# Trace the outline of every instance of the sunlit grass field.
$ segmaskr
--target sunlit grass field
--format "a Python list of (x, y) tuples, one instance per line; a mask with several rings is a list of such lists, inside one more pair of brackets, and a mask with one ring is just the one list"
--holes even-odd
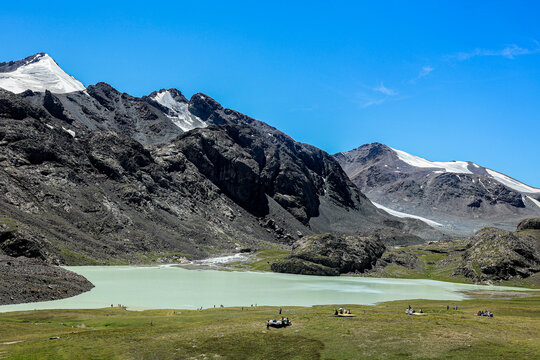
[[(387, 302), (374, 306), (345, 305), (283, 308), (283, 315), (291, 319), (293, 325), (284, 329), (265, 328), (266, 320), (280, 317), (277, 307), (221, 308), (198, 311), (174, 310), (128, 311), (117, 308), (90, 310), (51, 310), (0, 314), (0, 359), (351, 359), (434, 358), (457, 359), (471, 358), (494, 359), (540, 359), (540, 296), (509, 299), (472, 299), (459, 302), (419, 300)], [(340, 318), (332, 316), (334, 308), (340, 306), (348, 307), (358, 317)], [(409, 304), (416, 309), (423, 309), (425, 316), (405, 315), (405, 309)], [(479, 310), (494, 311), (494, 318), (479, 317), (474, 315)], [(451, 310), (456, 304), (459, 310)]]

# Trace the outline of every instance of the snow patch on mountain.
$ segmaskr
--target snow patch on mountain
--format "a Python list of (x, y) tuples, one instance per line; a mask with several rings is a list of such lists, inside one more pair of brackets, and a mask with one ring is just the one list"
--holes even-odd
[[(480, 169), (484, 169), (492, 179), (516, 191), (527, 193), (540, 193), (540, 189), (535, 188), (522, 183), (510, 177), (490, 169), (484, 168), (474, 163), (465, 161), (433, 162), (420, 157), (409, 154), (403, 151), (392, 148), (400, 160), (414, 167), (421, 168), (431, 168), (440, 169), (432, 172), (437, 174), (446, 172), (460, 174), (479, 174)], [(469, 169), (469, 166), (473, 166), (474, 172)]]
[(405, 213), (394, 210), (386, 207), (380, 204), (373, 202), (372, 202), (376, 207), (385, 211), (391, 215), (401, 218), (412, 218), (420, 220), (428, 224), (429, 225), (434, 226), (443, 227), (443, 225), (439, 223), (429, 219), (419, 216)]
[(48, 54), (41, 54), (37, 54), (27, 59), (26, 63), (19, 66), (13, 71), (0, 72), (0, 88), (16, 93), (20, 93), (29, 90), (40, 92), (48, 90), (54, 93), (66, 93), (85, 90), (84, 85), (73, 77), (64, 72)]
[(420, 157), (409, 154), (403, 151), (391, 148), (397, 155), (400, 160), (414, 167), (425, 168), (432, 168), (443, 169), (447, 172), (456, 173), (473, 174), (468, 168), (470, 162), (462, 161), (438, 162), (433, 162)]
[(493, 170), (485, 168), (489, 175), (499, 182), (508, 187), (520, 192), (529, 193), (540, 193), (540, 189), (535, 188), (522, 183), (512, 178)]
[(62, 126), (62, 129), (70, 135), (75, 138), (76, 136), (76, 135), (75, 131), (68, 129)]
[(537, 200), (529, 196), (526, 196), (526, 198), (527, 198), (531, 201), (532, 201), (534, 205), (536, 205), (539, 209), (540, 207), (540, 201)]
[(149, 97), (150, 98), (170, 110), (167, 115), (175, 125), (184, 131), (188, 131), (197, 128), (203, 128), (209, 126), (202, 120), (188, 111), (188, 103), (179, 101), (175, 99), (169, 90), (162, 90)]

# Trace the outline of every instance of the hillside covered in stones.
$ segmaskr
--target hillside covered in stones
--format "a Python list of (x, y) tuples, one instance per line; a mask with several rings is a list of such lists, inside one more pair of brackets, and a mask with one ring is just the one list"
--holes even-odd
[[(281, 132), (234, 110), (226, 109), (205, 94), (195, 94), (189, 101), (176, 90), (162, 90), (140, 99), (117, 91), (107, 84), (100, 83), (81, 91), (62, 94), (28, 91), (17, 94), (0, 89), (0, 222), (11, 228), (1, 237), (0, 250), (11, 256), (33, 256), (56, 264), (91, 264), (138, 263), (152, 260), (154, 255), (171, 259), (200, 258), (216, 253), (231, 252), (240, 247), (262, 247), (275, 243), (287, 246), (303, 236), (323, 232), (350, 233), (377, 233), (390, 242), (405, 243), (420, 243), (427, 239), (440, 239), (443, 234), (418, 220), (396, 218), (375, 207), (348, 178), (336, 161), (322, 150), (295, 141)], [(175, 123), (181, 120), (195, 127), (186, 131)], [(174, 107), (166, 95), (175, 99)]]

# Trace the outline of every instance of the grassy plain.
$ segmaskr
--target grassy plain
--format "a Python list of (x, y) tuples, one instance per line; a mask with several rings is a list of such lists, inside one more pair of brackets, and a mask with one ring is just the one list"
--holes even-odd
[[(9, 313), (0, 314), (0, 359), (359, 359), (363, 358), (384, 359), (402, 358), (487, 359), (529, 359), (540, 358), (540, 295), (507, 299), (472, 299), (459, 302), (420, 300), (386, 302), (375, 306), (344, 305), (359, 316), (352, 318), (340, 318), (332, 316), (335, 306), (297, 307), (283, 308), (283, 315), (290, 318), (294, 325), (284, 329), (266, 329), (265, 320), (280, 317), (276, 307), (222, 308), (198, 311), (176, 310), (127, 311), (117, 308), (89, 310), (55, 310)], [(426, 316), (406, 315), (404, 310), (409, 304), (417, 309), (422, 308)], [(495, 318), (478, 317), (472, 314), (481, 309), (493, 311)], [(452, 310), (453, 304), (458, 305), (458, 310)]]

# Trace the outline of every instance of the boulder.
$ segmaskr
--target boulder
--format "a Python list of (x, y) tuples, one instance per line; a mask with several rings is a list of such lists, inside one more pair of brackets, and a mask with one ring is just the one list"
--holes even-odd
[(328, 234), (321, 234), (303, 237), (293, 244), (291, 253), (287, 258), (278, 260), (271, 264), (272, 271), (277, 272), (311, 275), (322, 275), (335, 276), (344, 273), (361, 273), (371, 268), (382, 255), (386, 247), (377, 236), (340, 235)]
[(517, 231), (521, 231), (530, 229), (539, 230), (540, 230), (540, 218), (528, 218), (530, 219), (525, 219), (519, 223), (517, 227)]

